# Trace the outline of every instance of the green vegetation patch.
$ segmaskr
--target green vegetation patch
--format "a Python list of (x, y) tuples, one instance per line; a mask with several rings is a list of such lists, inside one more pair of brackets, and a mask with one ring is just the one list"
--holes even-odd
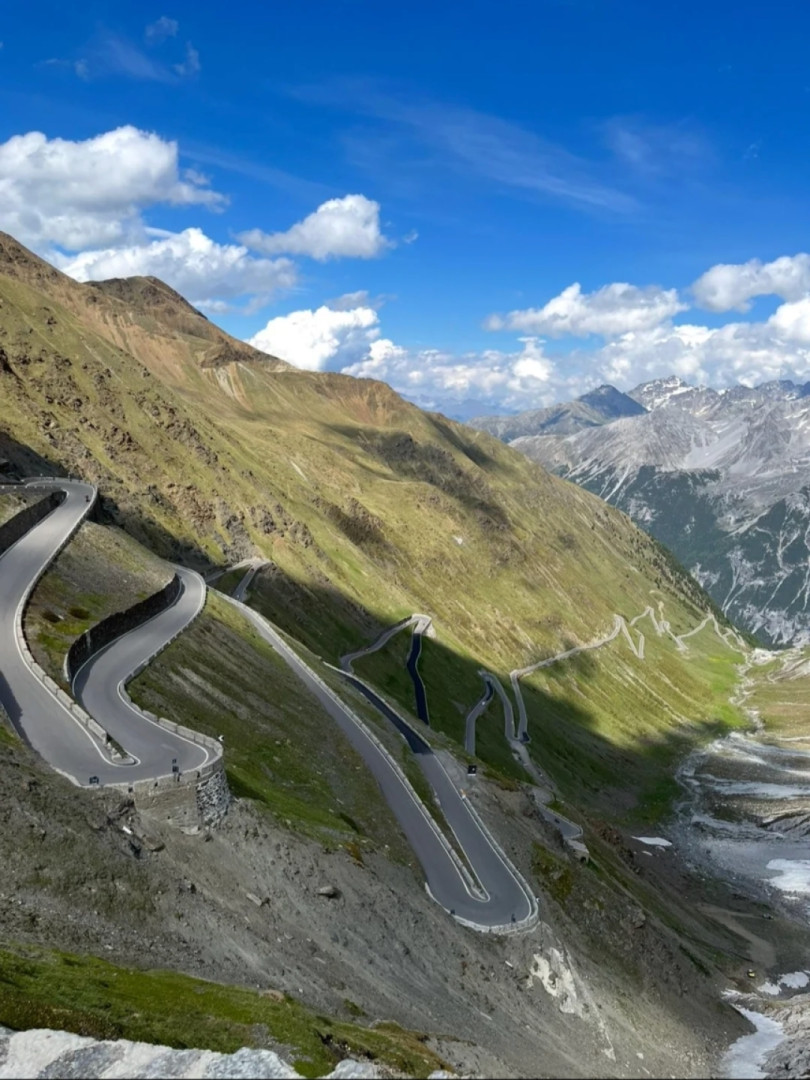
[(271, 811), (277, 822), (331, 845), (350, 842), (387, 850), (404, 859), (405, 841), (372, 776), (333, 720), (241, 613), (214, 591), (209, 591), (205, 609), (199, 618), (127, 687), (136, 704), (214, 737), (223, 736), (227, 776), (234, 796), (250, 798)]
[(153, 555), (121, 530), (86, 521), (72, 540), (60, 554), (37, 585), (25, 614), (25, 630), (35, 658), (54, 679), (63, 684), (63, 660), (71, 645), (83, 632), (111, 614), (126, 609), (162, 588), (172, 577), (171, 567)]
[(810, 745), (810, 677), (807, 673), (810, 650), (806, 650), (788, 657), (775, 657), (773, 661), (753, 668), (750, 673), (752, 680), (752, 690), (745, 704), (757, 709), (764, 724), (766, 733), (800, 739), (804, 737)]
[(387, 1023), (371, 1029), (317, 1015), (281, 993), (221, 985), (169, 971), (146, 971), (117, 967), (101, 959), (26, 946), (8, 944), (0, 950), (0, 1023), (16, 1030), (36, 1028), (60, 1029), (100, 1039), (123, 1038), (182, 1049), (193, 1048), (232, 1053), (242, 1047), (280, 1048), (305, 1077), (327, 1074), (345, 1056), (377, 1060), (405, 1075), (424, 1077), (445, 1064), (424, 1045), (426, 1037)]
[(679, 761), (698, 745), (745, 725), (745, 716), (728, 701), (738, 678), (741, 655), (726, 646), (709, 627), (688, 640), (689, 653), (680, 653), (669, 636), (658, 636), (646, 618), (631, 633), (643, 628), (646, 639), (644, 660), (636, 658), (623, 635), (601, 648), (563, 660), (522, 679), (521, 686), (529, 720), (530, 752), (541, 768), (547, 770), (568, 802), (616, 821), (654, 824), (669, 815), (680, 788), (673, 776)]
[(555, 855), (539, 844), (534, 842), (532, 849), (532, 870), (541, 887), (558, 903), (562, 905), (569, 897), (574, 886), (574, 872), (570, 861), (560, 856)]

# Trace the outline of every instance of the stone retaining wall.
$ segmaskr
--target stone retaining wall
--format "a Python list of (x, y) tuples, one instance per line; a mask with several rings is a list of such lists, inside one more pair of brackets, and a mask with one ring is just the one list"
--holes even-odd
[(36, 525), (46, 517), (66, 499), (65, 491), (52, 492), (52, 493), (30, 506), (24, 508), (11, 518), (0, 526), (0, 556)]
[(142, 601), (123, 611), (114, 613), (86, 631), (74, 641), (69, 650), (65, 662), (65, 676), (71, 685), (80, 667), (114, 640), (170, 607), (177, 599), (182, 589), (182, 584), (179, 575), (175, 574), (173, 578), (163, 589)]
[(222, 756), (198, 770), (192, 770), (159, 778), (105, 786), (125, 791), (131, 795), (139, 812), (191, 834), (199, 832), (201, 827), (209, 828), (217, 825), (224, 819), (230, 806), (231, 798), (225, 773)]

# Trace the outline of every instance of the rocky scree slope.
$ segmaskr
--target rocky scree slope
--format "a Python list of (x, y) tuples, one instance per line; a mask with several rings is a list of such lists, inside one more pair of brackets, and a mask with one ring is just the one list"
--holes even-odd
[(642, 385), (631, 394), (647, 411), (640, 415), (622, 418), (596, 429), (561, 435), (538, 434), (514, 439), (510, 443), (533, 460), (588, 489), (624, 511), (677, 555), (729, 618), (770, 646), (810, 642), (810, 387), (785, 381), (769, 383), (756, 388), (738, 386), (725, 391), (690, 386), (675, 377)]

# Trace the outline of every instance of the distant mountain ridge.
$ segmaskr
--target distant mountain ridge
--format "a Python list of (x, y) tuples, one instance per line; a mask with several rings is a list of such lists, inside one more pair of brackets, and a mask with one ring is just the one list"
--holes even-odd
[(729, 617), (771, 645), (810, 643), (810, 385), (782, 379), (755, 387), (737, 386), (721, 390), (688, 384), (676, 375), (642, 384), (624, 396), (645, 410), (572, 431), (541, 429), (538, 433), (508, 438), (509, 443), (559, 475), (576, 482), (623, 510), (676, 554)]
[(484, 416), (471, 419), (468, 425), (486, 431), (507, 442), (519, 437), (542, 434), (568, 435), (580, 430), (600, 426), (622, 417), (638, 415), (646, 411), (645, 406), (614, 387), (606, 384), (581, 396), (572, 402), (541, 409), (523, 412), (513, 416)]

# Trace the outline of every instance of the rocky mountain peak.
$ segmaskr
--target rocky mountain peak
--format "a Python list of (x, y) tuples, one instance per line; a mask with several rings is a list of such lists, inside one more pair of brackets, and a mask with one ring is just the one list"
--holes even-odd
[(670, 404), (674, 398), (687, 394), (692, 394), (706, 389), (702, 387), (696, 387), (686, 382), (678, 376), (673, 375), (640, 384), (626, 395), (643, 406), (646, 410), (651, 411)]
[(596, 410), (607, 419), (641, 414), (646, 411), (645, 406), (627, 394), (620, 391), (610, 384), (604, 384), (580, 396), (577, 401)]
[(11, 235), (0, 231), (0, 272), (6, 276), (19, 279), (27, 283), (41, 288), (47, 282), (72, 282), (69, 278), (25, 247)]

